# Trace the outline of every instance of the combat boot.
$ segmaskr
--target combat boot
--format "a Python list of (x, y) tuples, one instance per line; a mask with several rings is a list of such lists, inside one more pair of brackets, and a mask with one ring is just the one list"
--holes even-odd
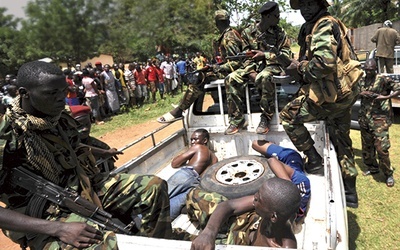
[(304, 153), (307, 157), (308, 158), (306, 163), (305, 164), (305, 171), (310, 174), (320, 175), (323, 176), (324, 174), (324, 169), (322, 161), (322, 157), (319, 155), (314, 146), (313, 146), (309, 149), (304, 151)]
[(356, 189), (356, 177), (354, 177), (348, 176), (350, 177), (345, 177), (343, 180), (345, 190), (346, 206), (349, 207), (354, 208), (358, 208), (358, 197)]

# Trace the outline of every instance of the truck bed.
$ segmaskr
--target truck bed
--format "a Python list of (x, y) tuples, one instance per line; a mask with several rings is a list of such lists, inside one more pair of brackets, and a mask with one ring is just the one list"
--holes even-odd
[[(239, 156), (260, 155), (250, 147), (253, 140), (264, 139), (271, 141), (279, 145), (295, 149), (280, 123), (277, 112), (270, 127), (270, 132), (266, 135), (259, 135), (254, 132), (260, 120), (260, 112), (252, 112), (249, 100), (247, 104), (246, 120), (250, 123), (247, 129), (233, 135), (223, 135), (228, 123), (228, 118), (223, 108), (211, 113), (208, 106), (224, 107), (223, 98), (219, 98), (216, 103), (208, 104), (203, 103), (196, 105), (206, 112), (195, 111), (196, 103), (188, 110), (184, 118), (185, 128), (171, 136), (138, 159), (134, 159), (118, 169), (119, 172), (140, 173), (153, 173), (166, 180), (177, 170), (170, 166), (171, 159), (188, 148), (189, 143), (187, 138), (198, 128), (203, 128), (209, 131), (210, 135), (209, 148), (213, 150), (220, 161), (232, 157)], [(295, 233), (299, 249), (341, 249), (348, 249), (347, 214), (342, 178), (335, 151), (329, 140), (324, 121), (305, 124), (315, 142), (315, 146), (320, 155), (324, 157), (325, 171), (325, 176), (307, 175), (311, 183), (311, 195), (308, 211), (303, 223), (295, 227)], [(190, 249), (190, 242), (160, 239), (154, 239), (145, 237), (118, 235), (118, 244), (120, 249), (131, 249), (135, 247), (142, 249)], [(197, 233), (195, 226), (189, 221), (186, 215), (182, 213), (173, 223), (173, 227), (179, 227), (193, 234)], [(226, 246), (220, 245), (215, 249), (273, 249), (275, 248), (263, 247)], [(216, 83), (208, 87), (212, 90), (218, 89), (218, 95), (222, 97), (223, 83)], [(198, 99), (204, 102), (207, 96)], [(250, 91), (246, 91), (249, 96)]]

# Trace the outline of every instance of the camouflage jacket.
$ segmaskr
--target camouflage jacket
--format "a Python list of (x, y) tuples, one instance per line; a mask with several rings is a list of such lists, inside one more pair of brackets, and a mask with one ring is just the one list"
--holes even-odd
[[(20, 166), (23, 166), (39, 175), (44, 176), (32, 167), (28, 160), (26, 149), (23, 142), (23, 136), (22, 132), (12, 128), (11, 123), (5, 115), (0, 122), (0, 140), (4, 145), (2, 149), (2, 164), (0, 168), (0, 190), (1, 200), (7, 205), (14, 207), (18, 207), (25, 204), (25, 199), (20, 197), (26, 196), (26, 192), (17, 192), (18, 187), (11, 186), (9, 180), (10, 169)], [(78, 190), (78, 180), (75, 171), (75, 162), (69, 150), (74, 148), (79, 162), (80, 152), (79, 144), (80, 140), (78, 131), (76, 129), (74, 119), (64, 112), (58, 122), (59, 126), (47, 130), (35, 131), (43, 141), (45, 141), (52, 153), (56, 154), (55, 161), (58, 165), (57, 168), (62, 169), (62, 180), (58, 185), (67, 187)], [(62, 134), (58, 130), (63, 129)], [(63, 143), (63, 139), (69, 142)], [(62, 135), (67, 135), (65, 139)], [(85, 154), (90, 151), (85, 150)], [(15, 202), (8, 202), (12, 200)], [(66, 146), (68, 143), (69, 147)]]
[(243, 49), (246, 45), (240, 35), (238, 31), (230, 27), (225, 30), (222, 33), (219, 37), (217, 41), (217, 49), (220, 56), (221, 56), (224, 63), (220, 65), (220, 71), (225, 72), (231, 72), (239, 68), (241, 63), (238, 61), (227, 61), (226, 58), (228, 56), (233, 56), (243, 51)]
[(333, 103), (350, 95), (355, 88), (355, 85), (362, 75), (360, 63), (356, 59), (352, 46), (347, 36), (347, 29), (343, 23), (336, 19), (330, 16), (326, 16), (319, 19), (314, 26), (311, 34), (307, 35), (305, 39), (306, 53), (306, 60), (301, 61), (298, 70), (302, 73), (304, 82), (309, 84), (309, 98), (319, 105), (325, 102)]
[(281, 27), (277, 26), (270, 27), (267, 31), (261, 32), (258, 27), (258, 23), (254, 23), (243, 30), (242, 34), (243, 40), (246, 40), (247, 45), (243, 50), (260, 50), (265, 52), (266, 65), (279, 64), (276, 58), (276, 52), (281, 53), (291, 59), (291, 54), (290, 43), (286, 33)]
[[(385, 116), (390, 119), (390, 124), (393, 117), (391, 99), (381, 100), (375, 100), (375, 98), (368, 98), (361, 95), (361, 106), (359, 112), (359, 116), (368, 120), (373, 120), (373, 118), (378, 116), (380, 117)], [(368, 82), (363, 78), (359, 83), (359, 91), (369, 91), (377, 94), (388, 95), (393, 91), (397, 91), (400, 90), (400, 84), (395, 82), (390, 78), (386, 76), (382, 75), (377, 75), (374, 81)]]

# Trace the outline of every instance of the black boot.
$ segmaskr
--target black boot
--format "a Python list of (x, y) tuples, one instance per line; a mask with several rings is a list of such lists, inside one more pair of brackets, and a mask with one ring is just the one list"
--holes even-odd
[(305, 171), (310, 174), (320, 175), (323, 176), (324, 174), (324, 169), (322, 161), (322, 157), (319, 155), (314, 146), (312, 146), (309, 150), (305, 150), (304, 153), (307, 157), (308, 158), (306, 163), (305, 164)]
[(356, 189), (356, 177), (346, 177), (343, 179), (345, 191), (346, 203), (347, 207), (356, 208), (358, 208), (358, 197)]

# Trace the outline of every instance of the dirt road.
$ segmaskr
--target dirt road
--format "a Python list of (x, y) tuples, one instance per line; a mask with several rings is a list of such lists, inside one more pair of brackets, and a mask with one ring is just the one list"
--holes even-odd
[[(128, 145), (132, 142), (141, 138), (149, 133), (158, 129), (163, 126), (163, 125), (155, 121), (151, 121), (141, 124), (130, 127), (122, 128), (110, 133), (108, 133), (98, 138), (105, 142), (112, 147), (119, 149), (123, 148)], [(153, 146), (152, 138), (148, 137), (141, 142), (135, 145), (124, 151), (124, 154), (119, 156), (116, 166), (120, 166), (124, 163), (148, 149)], [(154, 139), (156, 143), (164, 139), (176, 131), (183, 127), (181, 121), (178, 121), (166, 127), (166, 128), (161, 131), (155, 133)], [(18, 250), (21, 248), (19, 246), (11, 241), (0, 232), (0, 250), (6, 249), (9, 250)]]

